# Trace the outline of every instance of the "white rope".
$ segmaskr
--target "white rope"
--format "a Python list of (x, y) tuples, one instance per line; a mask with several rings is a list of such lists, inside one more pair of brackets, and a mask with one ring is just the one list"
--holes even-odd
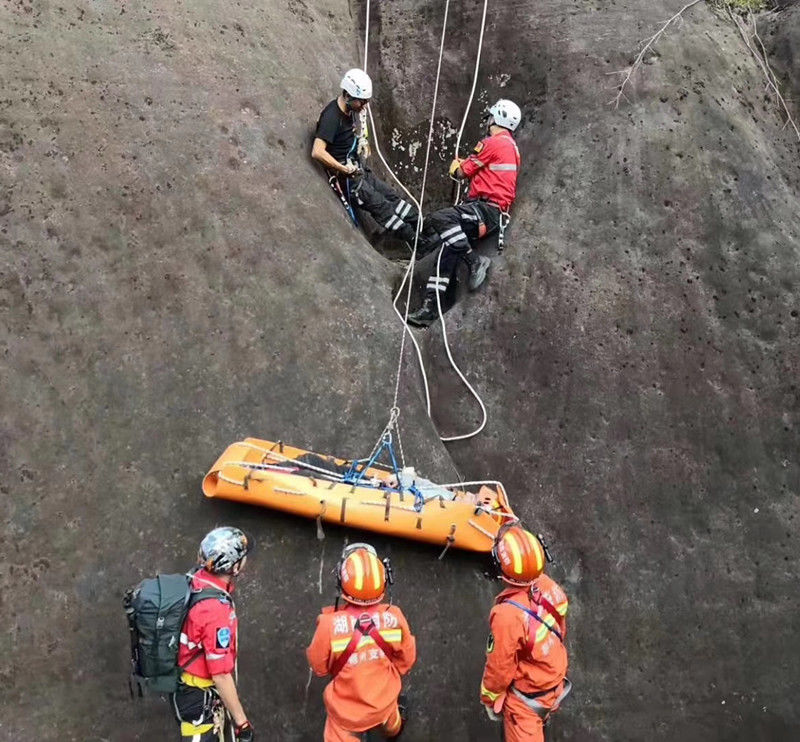
[(409, 276), (413, 276), (413, 267), (415, 263), (422, 220), (423, 208), (432, 141), (439, 87), (450, 0), (445, 0), (445, 6), (433, 98), (429, 123), (429, 129), (426, 147), (420, 196), (418, 207), (418, 214), (412, 255), (404, 279), (408, 278), (408, 286), (400, 352), (393, 402), (393, 408), (397, 407), (401, 374), (404, 355), (405, 340), (408, 335), (412, 335), (407, 323), (410, 305), (412, 282)]
[[(451, 436), (439, 436), (443, 442), (449, 442), (468, 439), (477, 435), (483, 430), (487, 422), (488, 416), (484, 402), (466, 378), (464, 374), (456, 363), (453, 357), (447, 335), (446, 325), (441, 305), (441, 291), (437, 290), (436, 294), (437, 308), (442, 331), (442, 337), (447, 356), (452, 367), (468, 390), (477, 401), (480, 407), (482, 415), (482, 420), (479, 426), (474, 430), (468, 433)], [(437, 287), (441, 278), (440, 273), (441, 258), (444, 247), (442, 247), (437, 258)]]
[[(444, 442), (450, 442), (468, 439), (477, 435), (485, 428), (488, 418), (487, 410), (483, 401), (454, 360), (448, 339), (445, 320), (441, 305), (441, 291), (436, 291), (437, 306), (442, 332), (443, 342), (449, 362), (465, 386), (478, 403), (481, 409), (482, 419), (478, 427), (469, 433), (439, 438)], [(469, 97), (458, 133), (455, 148), (455, 157), (458, 157), (462, 136), (473, 100), (478, 78), (488, 5), (488, 0), (484, 0), (484, 3), (479, 40), (472, 85)], [(443, 247), (441, 248), (437, 260), (437, 286), (441, 285), (440, 265)], [(460, 201), (461, 187), (461, 182), (459, 179), (454, 206)]]
[[(404, 357), (406, 336), (410, 337), (415, 349), (423, 382), (427, 415), (431, 418), (431, 402), (429, 384), (420, 347), (407, 322), (410, 306), (413, 273), (423, 218), (422, 214), (433, 132), (450, 0), (446, 0), (433, 100), (430, 118), (420, 197), (418, 202), (388, 164), (378, 144), (371, 105), (368, 111), (373, 142), (380, 161), (392, 177), (417, 208), (418, 215), (416, 232), (410, 260), (393, 303), (393, 309), (403, 323), (403, 328), (392, 408), (397, 409), (400, 381)], [(478, 401), (482, 414), (482, 421), (474, 431), (465, 434), (439, 438), (445, 442), (468, 439), (480, 433), (485, 427), (488, 417), (484, 403), (455, 362), (447, 338), (439, 291), (437, 293), (437, 305), (446, 352), (452, 367), (472, 395)], [(456, 146), (457, 152), (471, 106), (476, 87), (485, 28), (488, 0), (484, 0), (484, 4), (478, 50), (471, 92), (458, 135)], [(367, 72), (371, 0), (367, 0), (366, 7), (364, 52), (364, 71)], [(405, 314), (398, 309), (398, 302), (407, 284)], [(440, 276), (441, 247), (437, 263), (437, 280)]]
[[(488, 0), (484, 0), (483, 12), (479, 37), (479, 41), (474, 71), (472, 86), (468, 101), (457, 137), (454, 152), (454, 157), (458, 158), (463, 133), (474, 96), (476, 88), (481, 58), (488, 4)], [(462, 182), (459, 180), (457, 184), (455, 203), (457, 203), (460, 199)]]

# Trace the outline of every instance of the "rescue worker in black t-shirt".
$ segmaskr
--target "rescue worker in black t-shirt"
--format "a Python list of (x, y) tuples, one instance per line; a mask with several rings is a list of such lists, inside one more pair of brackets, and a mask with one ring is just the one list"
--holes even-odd
[(368, 104), (372, 95), (372, 82), (366, 72), (358, 68), (347, 71), (341, 82), (341, 94), (323, 109), (318, 121), (311, 156), (323, 165), (331, 178), (331, 185), (347, 203), (352, 201), (370, 214), (382, 228), (411, 244), (414, 242), (417, 219), (417, 210), (414, 204), (400, 197), (360, 162), (356, 132), (357, 119)]

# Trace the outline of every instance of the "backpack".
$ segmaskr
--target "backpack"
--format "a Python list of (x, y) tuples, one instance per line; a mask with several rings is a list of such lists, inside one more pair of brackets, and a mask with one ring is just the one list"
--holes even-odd
[(204, 588), (198, 591), (192, 590), (192, 573), (160, 575), (146, 579), (127, 591), (123, 600), (129, 626), (131, 650), (131, 672), (128, 684), (133, 697), (135, 685), (141, 698), (144, 689), (159, 693), (171, 693), (177, 691), (179, 674), (204, 652), (202, 646), (184, 665), (179, 666), (177, 660), (181, 634), (186, 617), (190, 608), (202, 600), (213, 598), (229, 598), (224, 591), (212, 588)]

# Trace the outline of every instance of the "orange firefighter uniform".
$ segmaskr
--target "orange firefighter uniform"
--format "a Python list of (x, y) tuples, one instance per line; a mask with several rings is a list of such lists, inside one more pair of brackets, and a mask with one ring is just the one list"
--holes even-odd
[(544, 742), (543, 727), (548, 715), (554, 711), (565, 694), (568, 660), (565, 642), (568, 601), (563, 589), (553, 580), (543, 573), (528, 587), (508, 587), (498, 595), (489, 617), (490, 627), (486, 663), (481, 686), (481, 702), (499, 712), (501, 704), (506, 742)]
[(374, 606), (364, 607), (347, 604), (338, 610), (331, 606), (324, 608), (317, 620), (317, 627), (311, 643), (306, 651), (309, 664), (317, 676), (325, 676), (336, 670), (337, 660), (349, 648), (360, 617), (367, 614), (371, 619), (380, 637), (392, 650), (391, 660), (370, 635), (362, 634), (347, 660), (325, 689), (324, 696), (327, 718), (324, 734), (324, 742), (358, 742), (357, 734), (378, 727), (389, 737), (397, 736), (403, 727), (397, 702), (401, 687), (401, 677), (409, 671), (416, 659), (416, 643), (403, 612), (396, 606), (383, 603)]

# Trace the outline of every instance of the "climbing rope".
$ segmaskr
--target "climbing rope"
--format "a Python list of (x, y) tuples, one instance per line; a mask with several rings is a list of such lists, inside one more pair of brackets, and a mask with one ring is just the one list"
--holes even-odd
[[(472, 86), (468, 100), (457, 136), (454, 151), (454, 157), (458, 159), (462, 137), (471, 107), (473, 100), (476, 88), (481, 58), (488, 4), (488, 0), (484, 0), (480, 32), (473, 77)], [(460, 201), (462, 181), (457, 179), (457, 186), (454, 204)]]
[[(420, 347), (407, 322), (410, 306), (413, 271), (415, 265), (419, 238), (422, 226), (422, 205), (424, 201), (440, 79), (450, 0), (446, 0), (431, 113), (430, 118), (420, 197), (418, 202), (388, 164), (379, 147), (371, 106), (368, 110), (373, 142), (380, 161), (403, 191), (417, 207), (418, 215), (416, 232), (410, 260), (393, 303), (393, 309), (403, 323), (403, 328), (392, 407), (392, 411), (398, 409), (399, 386), (404, 358), (406, 336), (410, 337), (415, 349), (424, 386), (427, 414), (431, 418), (431, 403), (429, 385)], [(468, 439), (480, 433), (485, 427), (488, 417), (485, 405), (454, 360), (449, 344), (441, 304), (440, 292), (437, 292), (437, 307), (442, 328), (445, 347), (449, 362), (470, 393), (477, 400), (482, 412), (482, 421), (475, 430), (465, 434), (439, 438), (444, 442)], [(457, 153), (472, 103), (477, 83), (488, 4), (488, 0), (484, 0), (480, 36), (472, 87), (467, 105), (458, 134), (456, 145)], [(365, 19), (364, 70), (367, 71), (371, 0), (367, 0)], [(407, 285), (404, 315), (398, 308), (398, 302)], [(442, 247), (437, 258), (437, 280), (440, 276)], [(394, 428), (399, 432), (399, 427)]]

